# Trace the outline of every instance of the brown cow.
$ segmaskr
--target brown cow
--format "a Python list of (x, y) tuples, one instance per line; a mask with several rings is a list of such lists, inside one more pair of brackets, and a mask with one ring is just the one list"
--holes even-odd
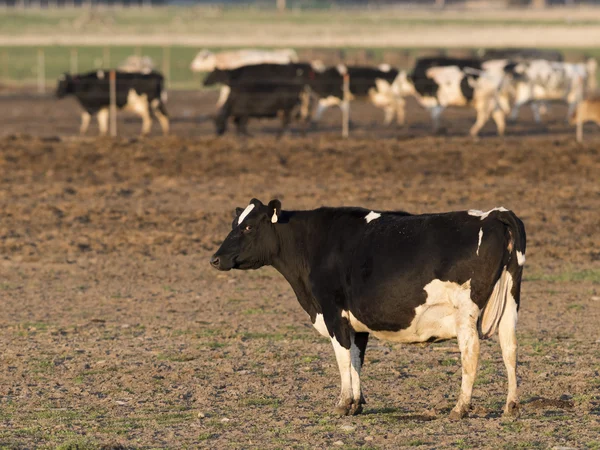
[(583, 127), (584, 123), (590, 121), (594, 122), (600, 127), (600, 97), (597, 97), (584, 100), (579, 103), (575, 112), (570, 119), (570, 123), (577, 126), (576, 135), (577, 141), (581, 143), (583, 140)]

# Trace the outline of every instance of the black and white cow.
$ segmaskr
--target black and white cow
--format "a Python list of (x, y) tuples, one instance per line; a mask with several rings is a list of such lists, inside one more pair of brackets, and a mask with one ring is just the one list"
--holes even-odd
[[(119, 109), (133, 112), (141, 116), (143, 121), (142, 134), (149, 134), (152, 124), (152, 114), (156, 115), (164, 134), (169, 132), (169, 117), (165, 106), (166, 98), (166, 93), (163, 76), (157, 72), (142, 73), (122, 72), (118, 71), (116, 75), (116, 104)], [(105, 135), (108, 130), (108, 125), (110, 98), (109, 71), (100, 70), (76, 75), (64, 74), (59, 77), (56, 95), (59, 99), (71, 95), (75, 96), (84, 110), (82, 114), (82, 121), (80, 129), (81, 134), (86, 134), (92, 115), (96, 113), (101, 135)]]
[(524, 225), (515, 214), (501, 207), (485, 212), (474, 210), (436, 214), (413, 215), (404, 212), (376, 211), (360, 208), (321, 208), (309, 211), (283, 211), (279, 200), (272, 200), (267, 206), (254, 198), (245, 209), (238, 208), (230, 232), (209, 263), (218, 270), (240, 269), (245, 270), (271, 265), (282, 274), (292, 287), (303, 309), (308, 313), (315, 328), (332, 342), (340, 372), (342, 389), (336, 412), (344, 415), (361, 413), (363, 401), (360, 374), (369, 335), (398, 342), (411, 343), (457, 338), (462, 357), (462, 378), (461, 393), (450, 417), (463, 418), (469, 409), (479, 356), (479, 340), (498, 332), (504, 360), (508, 374), (508, 395), (504, 412), (508, 415), (518, 414), (516, 367), (517, 363), (516, 329), (523, 266), (525, 261), (526, 239)]
[(395, 118), (399, 125), (404, 124), (405, 118), (404, 110), (405, 102), (402, 96), (393, 91), (392, 86), (398, 76), (399, 71), (385, 64), (378, 67), (349, 66), (341, 65), (324, 69), (320, 71), (316, 70), (315, 76), (311, 79), (310, 84), (311, 89), (318, 98), (318, 105), (313, 118), (313, 122), (318, 122), (326, 109), (332, 106), (339, 106), (342, 110), (350, 106), (344, 102), (343, 84), (344, 74), (349, 76), (349, 101), (358, 99), (371, 101), (375, 106), (383, 109), (385, 114), (384, 123), (389, 126)]
[(418, 60), (410, 75), (402, 71), (394, 83), (393, 89), (403, 96), (414, 95), (421, 105), (429, 110), (433, 123), (434, 132), (439, 131), (440, 115), (447, 106), (473, 106), (477, 113), (476, 123), (471, 127), (470, 134), (475, 138), (491, 116), (496, 123), (499, 135), (503, 135), (505, 130), (505, 109), (499, 100), (499, 95), (503, 88), (505, 81), (505, 74), (500, 71), (488, 71), (483, 69), (479, 60), (448, 58), (425, 58)]

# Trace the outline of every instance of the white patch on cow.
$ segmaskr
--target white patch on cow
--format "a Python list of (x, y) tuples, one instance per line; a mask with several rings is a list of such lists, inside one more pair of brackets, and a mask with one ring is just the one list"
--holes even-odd
[(347, 66), (346, 66), (343, 64), (338, 64), (336, 67), (336, 68), (340, 75), (346, 75), (348, 70), (347, 71)]
[(373, 211), (371, 211), (365, 218), (366, 222), (369, 223), (373, 220), (377, 219), (382, 216), (381, 215), (380, 213), (377, 213)]
[(255, 205), (251, 203), (245, 209), (240, 215), (239, 219), (238, 220), (238, 224), (239, 226), (248, 215), (254, 209)]
[(320, 60), (312, 60), (310, 64), (312, 69), (316, 72), (322, 73), (323, 72), (326, 70), (326, 67), (324, 63)]
[(97, 74), (97, 78), (101, 80), (104, 79), (105, 75), (104, 71), (100, 70), (98, 70), (96, 76)]
[(271, 222), (273, 223), (277, 223), (278, 221), (277, 210), (275, 209), (273, 214), (271, 218)]
[(164, 103), (166, 103), (168, 99), (168, 95), (166, 89), (163, 89), (160, 94), (161, 100)]
[(415, 316), (408, 328), (397, 331), (380, 331), (370, 329), (353, 315), (351, 311), (343, 311), (342, 315), (347, 317), (353, 329), (357, 332), (368, 332), (380, 339), (405, 343), (425, 342), (433, 337), (440, 340), (453, 338), (457, 336), (457, 315), (465, 311), (471, 311), (475, 306), (470, 297), (471, 289), (469, 280), (462, 285), (452, 282), (435, 279), (426, 285), (424, 289), (427, 293), (426, 303), (415, 308)]
[(521, 266), (522, 266), (525, 264), (526, 260), (525, 254), (524, 254), (517, 250), (516, 252), (518, 265)]
[(391, 65), (385, 63), (378, 65), (378, 69), (383, 72), (389, 72), (391, 69)]
[(318, 313), (315, 318), (315, 323), (314, 321), (313, 326), (322, 336), (326, 337), (330, 337), (326, 324), (325, 325), (323, 314), (319, 313)]
[(477, 256), (479, 255), (479, 251), (482, 241), (483, 234), (483, 230), (484, 229), (480, 228), (478, 242), (477, 250), (476, 252)]
[(509, 210), (503, 207), (497, 207), (485, 212), (478, 210), (470, 210), (469, 209), (468, 214), (472, 216), (478, 216), (483, 220), (488, 217), (491, 212), (496, 211), (500, 211), (505, 212), (509, 211)]
[(480, 335), (483, 337), (490, 337), (496, 330), (500, 322), (506, 304), (512, 288), (513, 282), (511, 274), (504, 267), (500, 276), (496, 283), (488, 301), (482, 312), (480, 324)]

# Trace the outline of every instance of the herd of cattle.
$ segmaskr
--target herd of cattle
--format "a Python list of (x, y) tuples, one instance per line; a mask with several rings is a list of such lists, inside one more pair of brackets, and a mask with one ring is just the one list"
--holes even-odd
[[(281, 118), (281, 134), (294, 119), (300, 120), (304, 131), (308, 125), (317, 123), (326, 109), (337, 105), (349, 115), (351, 102), (355, 100), (368, 101), (384, 111), (384, 122), (389, 125), (395, 120), (401, 126), (405, 120), (405, 98), (412, 95), (431, 115), (434, 133), (439, 130), (441, 113), (449, 106), (475, 108), (478, 117), (469, 132), (474, 138), (491, 118), (495, 122), (499, 136), (504, 134), (506, 118), (517, 120), (521, 106), (530, 105), (536, 122), (540, 122), (549, 102), (562, 101), (568, 104), (567, 120), (577, 125), (577, 139), (582, 140), (582, 124), (589, 120), (598, 122), (600, 103), (590, 95), (596, 90), (597, 61), (592, 58), (583, 63), (566, 63), (557, 51), (517, 49), (488, 51), (479, 58), (430, 57), (418, 59), (410, 71), (399, 70), (386, 64), (375, 67), (341, 65), (326, 67), (321, 61), (299, 62), (294, 50), (243, 50), (214, 53), (206, 50), (199, 53), (191, 64), (191, 71), (208, 72), (203, 85), (221, 87), (214, 117), (217, 134), (223, 134), (231, 117), (239, 133), (246, 134), (249, 118)], [(141, 65), (122, 68), (116, 74), (116, 107), (137, 113), (143, 120), (142, 134), (150, 132), (153, 115), (158, 119), (164, 133), (169, 131), (169, 118), (165, 107), (166, 97), (163, 75), (152, 69), (151, 62), (143, 61)], [(101, 70), (77, 75), (63, 74), (59, 79), (58, 98), (73, 94), (83, 107), (81, 132), (85, 133), (92, 115), (97, 115), (101, 134), (107, 133), (110, 97), (108, 71)]]

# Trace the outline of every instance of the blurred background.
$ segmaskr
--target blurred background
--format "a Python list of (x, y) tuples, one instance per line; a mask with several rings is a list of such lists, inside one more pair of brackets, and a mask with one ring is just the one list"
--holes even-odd
[(160, 0), (8, 0), (0, 2), (0, 91), (30, 87), (44, 94), (62, 72), (74, 73), (117, 66), (133, 55), (150, 57), (156, 68), (164, 73), (170, 89), (199, 89), (204, 75), (190, 71), (190, 63), (200, 49), (207, 48), (213, 51), (249, 47), (260, 48), (293, 47), (301, 60), (321, 59), (325, 64), (378, 64), (384, 62), (399, 68), (410, 68), (418, 56), (439, 55), (464, 56), (476, 55), (482, 48), (513, 47), (553, 48), (562, 51), (566, 61), (580, 62), (589, 56), (600, 56), (600, 1), (514, 0), (343, 1), (299, 0), (228, 1)]

